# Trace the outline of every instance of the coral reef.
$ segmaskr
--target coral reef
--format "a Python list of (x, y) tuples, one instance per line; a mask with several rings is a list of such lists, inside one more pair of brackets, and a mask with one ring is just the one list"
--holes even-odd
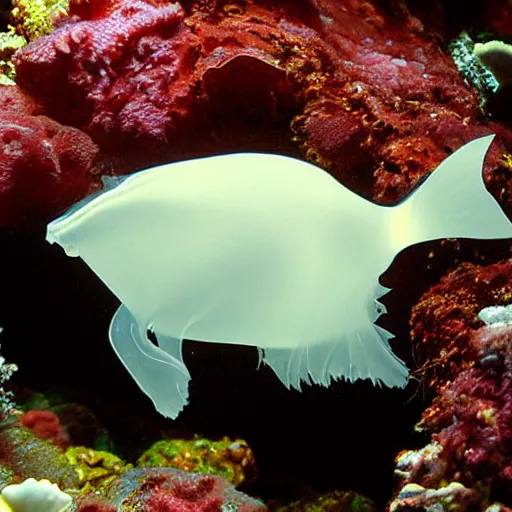
[[(12, 376), (18, 369), (17, 365), (7, 362), (4, 357), (0, 355), (0, 419), (6, 419), (15, 411), (16, 405), (14, 401), (14, 393), (6, 388), (6, 384)], [(2, 331), (0, 327), (0, 335)]]
[(12, 57), (16, 50), (17, 50), (26, 44), (26, 41), (24, 37), (12, 31), (0, 33), (0, 85), (6, 85), (11, 86), (15, 85), (14, 76), (15, 78), (15, 73), (14, 66), (12, 62)]
[(26, 45), (28, 41), (32, 41), (38, 37), (48, 34), (53, 30), (55, 24), (67, 14), (68, 0), (12, 0), (12, 8), (9, 15), (11, 24), (6, 32), (0, 32), (0, 85), (15, 85), (15, 72), (12, 57), (16, 50)]
[[(424, 380), (437, 394), (432, 403), (424, 412), (416, 430), (431, 434), (431, 443), (420, 450), (402, 452), (397, 456), (395, 473), (399, 478), (401, 490), (389, 510), (422, 510), (419, 505), (448, 496), (463, 510), (472, 510), (470, 503), (491, 506), (494, 495), (511, 499), (512, 479), (512, 317), (509, 306), (512, 296), (512, 259), (485, 267), (464, 263), (443, 277), (440, 283), (429, 289), (414, 308), (411, 320), (412, 332), (420, 360), (424, 363)], [(451, 492), (444, 490), (449, 482), (453, 482)]]
[(3, 113), (17, 114), (21, 116), (35, 116), (44, 114), (42, 107), (30, 96), (17, 87), (0, 86), (0, 111)]
[(477, 356), (474, 367), (462, 371), (452, 380), (442, 386), (432, 404), (424, 413), (419, 427), (435, 433), (432, 438), (444, 448), (440, 454), (447, 464), (443, 478), (455, 479), (471, 487), (477, 484), (512, 489), (512, 350), (512, 327), (482, 327), (474, 333), (469, 342)]
[(68, 0), (13, 0), (13, 8), (11, 12), (11, 17), (12, 29), (17, 34), (31, 41), (39, 37), (50, 33), (53, 29), (56, 22), (65, 15), (67, 14)]
[(375, 504), (370, 500), (353, 492), (334, 491), (330, 493), (314, 497), (309, 497), (296, 501), (284, 506), (273, 507), (269, 507), (272, 512), (376, 512)]
[(409, 484), (403, 487), (398, 496), (391, 504), (389, 508), (389, 512), (407, 512), (433, 510), (437, 510), (440, 512), (455, 510), (459, 512), (470, 512), (476, 509), (479, 502), (477, 493), (470, 489), (465, 488), (462, 484), (454, 482), (440, 489), (428, 489), (416, 484)]
[(58, 416), (54, 412), (43, 410), (34, 409), (22, 414), (19, 419), (20, 423), (31, 430), (34, 434), (43, 439), (51, 440), (53, 444), (63, 449), (66, 449), (69, 443), (69, 437), (66, 432), (62, 429)]
[[(0, 228), (45, 222), (98, 186), (100, 172), (122, 174), (157, 163), (222, 152), (260, 150), (291, 154), (318, 164), (354, 190), (380, 203), (394, 204), (413, 190), (444, 158), (470, 139), (493, 132), (498, 134), (486, 161), (484, 175), (488, 189), (512, 216), (512, 132), (508, 126), (485, 118), (486, 99), (495, 95), (499, 82), (476, 60), (469, 32), (461, 32), (448, 46), (441, 21), (420, 18), (421, 6), (410, 7), (403, 1), (330, 0), (303, 2), (193, 0), (177, 3), (161, 0), (70, 0), (14, 0), (10, 31), (0, 35), (0, 184)], [(411, 332), (422, 381), (435, 396), (416, 429), (432, 437), (424, 448), (399, 453), (396, 471), (400, 489), (389, 509), (394, 512), (423, 509), (509, 511), (495, 499), (509, 503), (512, 484), (512, 326), (484, 325), (483, 308), (508, 304), (512, 299), (512, 260), (483, 268), (466, 262), (442, 278), (412, 309)], [(29, 477), (48, 478), (76, 496), (78, 510), (96, 512), (128, 508), (174, 511), (266, 510), (262, 503), (239, 494), (221, 478), (182, 472), (198, 471), (223, 476), (234, 486), (251, 483), (256, 473), (252, 451), (242, 440), (159, 440), (138, 458), (138, 469), (111, 452), (107, 433), (85, 409), (76, 406), (58, 409), (34, 408), (10, 417), (0, 430), (0, 487)], [(373, 504), (352, 493), (333, 493), (316, 499), (293, 502), (285, 510), (373, 510)], [(494, 0), (477, 7), (482, 23), (509, 42), (512, 32), (512, 9), (509, 0)], [(439, 13), (450, 2), (439, 1), (427, 7)], [(5, 403), (4, 418), (14, 411), (8, 391)]]
[(463, 370), (473, 366), (477, 358), (476, 347), (469, 342), (473, 331), (484, 324), (478, 317), (480, 310), (489, 306), (507, 304), (512, 298), (512, 260), (488, 266), (480, 266), (469, 263), (463, 263), (454, 270), (445, 275), (440, 282), (424, 294), (412, 310), (411, 321), (411, 333), (417, 364), (424, 370), (424, 382), (435, 391), (444, 382), (453, 378)]
[(57, 484), (63, 489), (73, 489), (78, 487), (79, 480), (75, 470), (68, 462), (64, 454), (49, 441), (41, 439), (24, 426), (12, 422), (5, 424), (0, 433), (0, 464), (14, 473), (17, 478), (25, 479), (27, 478), (46, 479)]
[(19, 86), (34, 96), (58, 121), (83, 129), (115, 160), (117, 172), (122, 173), (158, 162), (238, 149), (265, 149), (301, 155), (323, 167), (351, 187), (376, 201), (391, 204), (406, 196), (448, 154), (475, 137), (496, 131), (501, 135), (490, 150), (485, 173), (490, 190), (509, 210), (506, 146), (512, 139), (509, 129), (483, 119), (476, 92), (470, 90), (452, 62), (418, 20), (399, 2), (391, 4), (391, 11), (361, 0), (345, 0), (343, 10), (328, 1), (300, 7), (287, 3), (241, 1), (232, 8), (222, 2), (190, 2), (186, 10), (178, 4), (130, 0), (107, 2), (92, 0), (87, 3), (72, 1), (69, 8), (70, 21), (18, 51), (14, 58)]
[(219, 441), (212, 441), (205, 439), (197, 438), (193, 440), (172, 439), (157, 441), (137, 459), (137, 465), (141, 467), (173, 467), (178, 469), (206, 474), (212, 474), (221, 476), (237, 487), (244, 483), (250, 483), (256, 476), (255, 460), (252, 451), (245, 441), (239, 439), (234, 441), (226, 437)]
[[(17, 412), (3, 423), (0, 433), (0, 488), (7, 488), (6, 492), (33, 499), (39, 491), (58, 489), (54, 486), (39, 486), (28, 493), (24, 491), (19, 493), (15, 484), (24, 479), (23, 489), (33, 489), (26, 482), (35, 482), (34, 478), (49, 479), (74, 498), (73, 510), (88, 511), (134, 510), (208, 512), (227, 510), (250, 512), (263, 512), (267, 509), (262, 503), (237, 491), (222, 476), (202, 474), (214, 472), (228, 476), (235, 484), (247, 483), (247, 477), (253, 478), (256, 473), (252, 451), (243, 440), (230, 441), (227, 437), (218, 442), (197, 438), (190, 441), (179, 440), (157, 442), (146, 452), (139, 457), (138, 463), (141, 467), (135, 469), (116, 455), (82, 446), (70, 446), (62, 453), (64, 446), (58, 441), (65, 438), (65, 445), (73, 439), (65, 436), (57, 415), (50, 410), (28, 409), (23, 413)], [(39, 394), (32, 394), (28, 404), (49, 407), (52, 401)], [(189, 469), (185, 471), (172, 468), (153, 468), (149, 466), (159, 464), (174, 464)], [(84, 416), (82, 409), (76, 406), (72, 409), (79, 417), (91, 419), (90, 415)], [(49, 499), (60, 499), (68, 495), (60, 492), (47, 495)], [(69, 405), (52, 406), (70, 414)], [(14, 512), (18, 509), (6, 498)], [(184, 463), (188, 459), (191, 465)]]
[(0, 226), (5, 227), (36, 221), (49, 220), (57, 212), (83, 197), (89, 191), (91, 175), (95, 170), (98, 156), (98, 148), (87, 135), (77, 129), (63, 126), (45, 116), (34, 116), (5, 111), (0, 111)]
[(512, 46), (502, 42), (493, 40), (485, 43), (477, 43), (474, 47), (474, 53), (492, 72), (501, 86), (510, 86), (512, 83), (512, 76), (509, 71), (512, 58)]
[(86, 447), (78, 446), (74, 446), (67, 449), (65, 454), (68, 461), (75, 469), (79, 477), (79, 483), (83, 492), (91, 492), (101, 490), (113, 481), (120, 475), (126, 471), (133, 468), (133, 464), (128, 464), (115, 455), (110, 453), (91, 449)]
[[(266, 512), (266, 507), (262, 502), (248, 497), (235, 490), (222, 477), (189, 473), (180, 470), (167, 468), (155, 468), (151, 469), (136, 469), (126, 472), (105, 489), (103, 499), (91, 499), (87, 497), (78, 500), (77, 512), (99, 512), (105, 510), (150, 510), (156, 512), (220, 512), (224, 510), (230, 510), (242, 512)], [(121, 508), (109, 508), (113, 506)]]
[(66, 449), (68, 445), (79, 446), (86, 446), (95, 450), (114, 452), (115, 446), (111, 439), (107, 430), (92, 411), (86, 406), (73, 402), (69, 402), (55, 390), (43, 394), (26, 389), (24, 394), (18, 389), (17, 398), (19, 403), (18, 408), (28, 414), (38, 411), (43, 411), (51, 414), (50, 418), (56, 418), (60, 427), (54, 430), (55, 433), (59, 432), (58, 437), (63, 436), (67, 444), (60, 447)]
[(473, 86), (480, 96), (480, 104), (484, 109), (487, 99), (495, 94), (499, 87), (499, 83), (496, 76), (485, 65), (478, 57), (475, 53), (475, 48), (479, 43), (475, 44), (467, 32), (462, 32), (459, 36), (450, 42), (449, 47), (450, 54), (457, 68), (463, 77)]
[[(177, 4), (128, 1), (110, 4), (94, 1), (87, 4), (72, 1), (69, 15), (76, 22), (60, 27), (49, 36), (39, 39), (17, 56), (18, 82), (23, 88), (41, 99), (55, 118), (85, 130), (105, 149), (115, 152), (132, 147), (130, 159), (119, 164), (123, 170), (132, 170), (134, 165), (142, 166), (167, 157), (172, 152), (177, 156), (184, 151), (198, 152), (201, 148), (189, 148), (195, 141), (207, 137), (206, 148), (211, 149), (223, 141), (214, 125), (236, 121), (237, 126), (228, 128), (230, 137), (236, 138), (231, 144), (234, 148), (240, 143), (236, 129), (245, 131), (249, 118), (271, 129), (287, 102), (294, 102), (286, 82), (284, 70), (280, 70), (268, 50), (274, 46), (267, 39), (267, 23), (245, 21), (242, 28), (239, 21), (215, 31), (204, 19), (204, 13), (185, 20), (185, 11)], [(249, 39), (232, 48), (222, 48), (232, 37), (243, 37)], [(221, 107), (232, 114), (231, 119), (213, 119)], [(209, 30), (202, 41), (197, 32), (202, 27)], [(70, 106), (77, 104), (83, 106), (78, 110)], [(147, 156), (141, 161), (141, 149)], [(44, 66), (45, 76), (38, 76)], [(250, 111), (242, 107), (251, 104)], [(229, 83), (236, 78), (240, 83)]]

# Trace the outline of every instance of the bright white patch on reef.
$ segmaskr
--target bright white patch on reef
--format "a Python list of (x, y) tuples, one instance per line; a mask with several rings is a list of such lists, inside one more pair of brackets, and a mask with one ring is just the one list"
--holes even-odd
[(33, 478), (29, 478), (19, 484), (9, 485), (2, 490), (1, 495), (14, 512), (65, 512), (71, 509), (72, 502), (72, 497), (61, 491), (57, 484), (53, 483), (45, 479), (37, 481)]
[(512, 324), (512, 304), (504, 306), (491, 306), (483, 309), (478, 313), (478, 317), (481, 321), (485, 322), (487, 326), (495, 327), (499, 327)]

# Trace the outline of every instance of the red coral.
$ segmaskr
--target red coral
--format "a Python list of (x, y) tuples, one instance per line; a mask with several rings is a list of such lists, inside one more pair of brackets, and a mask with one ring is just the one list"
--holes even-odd
[[(37, 98), (60, 121), (86, 130), (110, 155), (116, 156), (117, 172), (125, 172), (158, 162), (228, 151), (264, 150), (295, 154), (299, 148), (307, 159), (320, 164), (343, 182), (379, 202), (394, 203), (404, 196), (451, 152), (474, 138), (497, 130), (508, 144), (512, 139), (509, 129), (482, 120), (475, 93), (470, 90), (438, 43), (401, 1), (386, 6), (365, 0), (292, 2), (195, 0), (187, 3), (187, 12), (180, 5), (156, 0), (91, 0), (87, 2), (72, 0), (69, 20), (47, 37), (41, 37), (15, 54), (18, 84)], [(502, 157), (506, 147), (500, 141), (494, 142), (487, 162), (485, 176), (492, 193), (512, 207), (506, 192), (512, 188)]]
[(124, 506), (138, 510), (150, 510), (156, 512), (220, 512), (225, 509), (230, 509), (248, 512), (266, 512), (266, 507), (260, 502), (235, 490), (226, 480), (217, 476), (192, 473), (170, 468), (143, 468), (129, 471), (123, 474), (106, 489), (105, 494), (106, 499), (113, 503), (118, 503), (122, 502)]
[[(145, 482), (143, 500), (145, 508), (157, 512), (221, 512), (226, 497), (225, 492), (228, 487), (223, 479), (210, 475), (202, 475), (198, 478), (173, 478), (169, 479), (169, 475), (159, 475), (156, 479), (151, 478)], [(248, 509), (254, 511), (258, 507), (252, 506)]]
[(469, 487), (495, 491), (512, 489), (512, 326), (501, 324), (486, 326), (478, 319), (478, 313), (485, 307), (510, 303), (512, 295), (512, 260), (483, 267), (464, 263), (448, 274), (425, 294), (414, 308), (411, 320), (412, 333), (418, 355), (425, 368), (433, 367), (435, 371), (428, 383), (438, 394), (422, 416), (418, 429), (432, 432), (432, 443), (419, 452), (403, 452), (398, 459), (398, 470), (403, 479), (402, 484), (414, 482), (426, 487), (437, 487), (444, 481), (458, 481)]
[(43, 107), (35, 101), (35, 99), (22, 91), (18, 86), (0, 86), (0, 112), (6, 112), (27, 115), (40, 115), (44, 114)]
[(67, 434), (63, 429), (57, 415), (50, 411), (44, 410), (31, 410), (21, 415), (20, 419), (20, 423), (31, 430), (34, 434), (43, 439), (48, 439), (52, 441), (54, 445), (58, 446), (64, 450), (69, 446), (69, 438)]
[(475, 346), (469, 342), (474, 330), (481, 326), (482, 322), (477, 317), (478, 312), (485, 307), (508, 303), (512, 294), (512, 260), (487, 266), (479, 266), (465, 262), (442, 278), (439, 284), (430, 289), (413, 308), (411, 319), (411, 333), (418, 362), (426, 370), (433, 367), (435, 373), (429, 372), (428, 384), (435, 389), (445, 381), (451, 379), (463, 369), (471, 367), (478, 356), (475, 352)]
[(116, 506), (101, 498), (93, 497), (87, 496), (89, 497), (84, 497), (78, 498), (76, 512), (116, 512), (119, 510)]
[(0, 226), (4, 227), (27, 221), (46, 221), (85, 195), (90, 187), (91, 175), (95, 168), (98, 151), (97, 147), (87, 135), (77, 129), (63, 126), (47, 117), (5, 112), (0, 112)]
[[(336, 60), (336, 69), (331, 80), (314, 92), (303, 115), (294, 120), (293, 129), (310, 157), (345, 182), (349, 179), (352, 187), (380, 203), (391, 204), (406, 196), (415, 185), (452, 152), (468, 141), (502, 128), (482, 122), (475, 93), (467, 87), (447, 55), (441, 51), (435, 39), (429, 36), (420, 21), (410, 14), (403, 2), (394, 2), (391, 14), (378, 4), (359, 0), (345, 0), (342, 10), (333, 1), (318, 2), (320, 18), (316, 26), (321, 38), (330, 44)], [(498, 197), (504, 185), (502, 176), (496, 170), (503, 166), (501, 156), (506, 148), (501, 144), (495, 144), (488, 157), (485, 176), (493, 193)]]
[[(208, 23), (201, 17), (185, 20), (185, 13), (178, 3), (132, 0), (106, 3), (96, 0), (84, 6), (83, 2), (71, 2), (70, 16), (73, 21), (54, 31), (50, 36), (39, 39), (19, 52), (16, 57), (18, 83), (42, 102), (58, 121), (85, 129), (107, 151), (121, 157), (117, 167), (123, 172), (162, 159), (172, 151), (173, 157), (213, 150), (225, 138), (227, 147), (237, 148), (246, 136), (254, 138), (254, 127), (241, 133), (229, 122), (246, 116), (263, 128), (257, 138), (276, 139), (274, 110), (283, 110), (281, 96), (286, 93), (285, 74), (266, 51), (274, 47), (272, 41), (265, 42), (269, 29), (259, 21), (241, 23)], [(122, 158), (128, 150), (131, 156)], [(216, 118), (222, 111), (223, 119)]]
[(158, 512), (221, 512), (223, 501), (220, 495), (215, 495), (213, 482), (206, 478), (197, 482), (182, 482), (174, 487), (172, 490), (159, 487), (154, 493), (149, 496), (145, 503), (146, 509)]

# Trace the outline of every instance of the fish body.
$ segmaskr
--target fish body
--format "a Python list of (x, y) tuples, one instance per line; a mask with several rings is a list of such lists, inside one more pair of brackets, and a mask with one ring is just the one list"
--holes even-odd
[[(160, 166), (131, 175), (48, 225), (47, 240), (61, 245), (69, 256), (80, 256), (122, 302), (112, 321), (109, 334), (114, 350), (140, 386), (163, 415), (175, 418), (187, 402), (189, 374), (182, 358), (182, 339), (257, 346), (262, 360), (271, 367), (286, 386), (300, 389), (302, 382), (329, 385), (332, 379), (367, 379), (390, 386), (404, 386), (409, 374), (403, 362), (394, 355), (387, 340), (393, 335), (373, 324), (384, 309), (376, 300), (388, 290), (377, 283), (399, 250), (421, 241), (447, 237), (503, 238), (512, 236), (512, 226), (485, 187), (481, 175), (483, 159), (493, 137), (485, 137), (468, 144), (446, 160), (434, 174), (405, 202), (393, 208), (375, 205), (347, 189), (326, 172), (306, 162), (278, 155), (243, 153), (205, 158)], [(148, 330), (155, 334), (158, 347), (148, 340)], [(482, 211), (485, 219), (477, 221)]]

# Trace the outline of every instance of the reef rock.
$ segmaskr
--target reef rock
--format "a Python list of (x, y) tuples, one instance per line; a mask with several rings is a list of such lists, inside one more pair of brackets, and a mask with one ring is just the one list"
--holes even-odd
[(397, 456), (395, 473), (402, 488), (390, 510), (415, 510), (418, 504), (424, 504), (426, 497), (444, 496), (443, 489), (447, 482), (455, 482), (460, 485), (450, 499), (457, 502), (461, 499), (461, 511), (469, 506), (465, 496), (480, 505), (492, 507), (492, 499), (505, 498), (505, 502), (512, 499), (512, 348), (512, 259), (504, 262), (486, 266), (464, 263), (442, 278), (441, 282), (430, 289), (414, 308), (411, 320), (412, 332), (420, 362), (423, 363), (423, 379), (437, 394), (432, 403), (425, 411), (416, 429), (431, 435), (431, 442), (422, 449), (402, 452)]
[[(0, 227), (8, 227), (36, 221), (41, 222), (49, 220), (61, 211), (87, 194), (91, 183), (91, 178), (96, 168), (98, 149), (89, 136), (75, 128), (64, 126), (44, 116), (38, 116), (0, 110)], [(19, 108), (11, 103), (13, 109)]]
[(79, 500), (77, 511), (95, 512), (117, 510), (121, 512), (125, 510), (144, 510), (172, 512), (220, 512), (226, 510), (237, 512), (267, 512), (264, 504), (237, 491), (222, 478), (217, 476), (197, 474), (169, 468), (154, 468), (152, 469), (136, 469), (126, 472), (115, 481), (105, 490), (102, 499), (87, 497)]
[(117, 172), (124, 173), (156, 163), (230, 151), (263, 150), (301, 156), (325, 168), (344, 183), (375, 201), (391, 204), (404, 197), (449, 154), (473, 138), (496, 131), (500, 136), (491, 148), (484, 173), (491, 192), (512, 212), (507, 146), (512, 147), (512, 134), (508, 128), (485, 120), (479, 108), (477, 95), (465, 82), (435, 36), (399, 1), (385, 6), (364, 0), (292, 2), (244, 1), (231, 3), (199, 0), (181, 4), (146, 0), (91, 0), (87, 3), (71, 0), (68, 17), (56, 30), (19, 50), (14, 57), (18, 84), (37, 99), (58, 121), (83, 129), (114, 159)]

